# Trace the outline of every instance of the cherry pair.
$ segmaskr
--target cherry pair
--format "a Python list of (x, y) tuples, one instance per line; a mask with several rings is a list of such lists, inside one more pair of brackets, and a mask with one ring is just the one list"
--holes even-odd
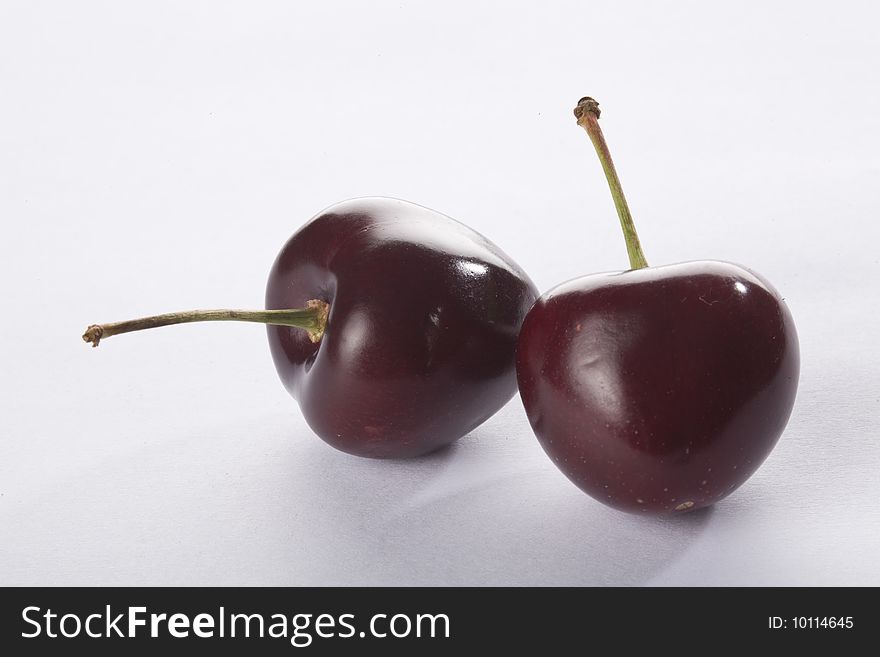
[(416, 457), (459, 439), (490, 417), (519, 389), (531, 424), (545, 451), (574, 483), (601, 502), (632, 512), (682, 512), (710, 505), (741, 485), (769, 454), (785, 426), (795, 399), (799, 365), (798, 344), (792, 317), (776, 291), (754, 272), (733, 264), (705, 260), (649, 269), (598, 121), (598, 103), (584, 97), (574, 112), (593, 142), (606, 175), (625, 235), (631, 270), (584, 277), (561, 285), (540, 296), (525, 272), (491, 241), (448, 217), (405, 201), (381, 198), (350, 200), (330, 207), (303, 226), (283, 247), (269, 275), (265, 311), (210, 310), (175, 313), (89, 327), (82, 338), (96, 347), (102, 338), (126, 332), (185, 322), (224, 320), (265, 322), (276, 370), (315, 433), (335, 448), (361, 456), (387, 458)]

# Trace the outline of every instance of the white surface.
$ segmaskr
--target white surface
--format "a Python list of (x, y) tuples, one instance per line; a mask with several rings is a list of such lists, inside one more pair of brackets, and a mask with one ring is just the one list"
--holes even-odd
[[(873, 3), (596, 3), (582, 1), (524, 8), (512, 3), (4, 2), (0, 8), (0, 153), (2, 420), (0, 450), (0, 584), (880, 584), (880, 355), (878, 297), (880, 102), (876, 83), (878, 11)], [(542, 290), (573, 276), (625, 266), (625, 251), (601, 170), (570, 109), (582, 94), (595, 95), (651, 263), (715, 257), (745, 263), (767, 276), (786, 296), (800, 329), (802, 383), (792, 420), (779, 446), (755, 477), (712, 511), (669, 520), (638, 518), (607, 509), (576, 490), (545, 457), (531, 433), (518, 399), (449, 451), (411, 462), (374, 462), (337, 453), (311, 434), (274, 374), (262, 328), (249, 325), (194, 325), (119, 337), (92, 351), (78, 337), (87, 324), (192, 307), (259, 307), (269, 266), (281, 244), (306, 218), (339, 199), (372, 194), (406, 198), (450, 214), (490, 236), (527, 269)]]

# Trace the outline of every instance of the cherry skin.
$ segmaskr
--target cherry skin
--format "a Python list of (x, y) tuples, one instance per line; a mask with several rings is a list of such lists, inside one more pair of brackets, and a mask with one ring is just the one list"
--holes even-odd
[(776, 443), (790, 415), (795, 398), (799, 368), (798, 340), (792, 316), (772, 286), (755, 273), (731, 263), (704, 261), (582, 277), (546, 292), (527, 315), (518, 343), (517, 371), (520, 392), (531, 424), (544, 450), (571, 481), (596, 499), (619, 509), (637, 512), (685, 511), (713, 504), (740, 486), (762, 463)]
[(286, 326), (267, 326), (272, 357), (282, 382), (299, 404), (310, 427), (326, 442), (342, 451), (366, 457), (397, 458), (424, 454), (459, 439), (493, 415), (516, 392), (515, 359), (516, 338), (523, 320), (538, 294), (526, 273), (492, 242), (451, 218), (412, 203), (386, 198), (366, 198), (342, 202), (323, 211), (292, 236), (278, 255), (267, 282), (266, 308), (300, 308), (312, 299), (329, 303), (329, 313), (321, 339), (315, 344), (304, 331)]

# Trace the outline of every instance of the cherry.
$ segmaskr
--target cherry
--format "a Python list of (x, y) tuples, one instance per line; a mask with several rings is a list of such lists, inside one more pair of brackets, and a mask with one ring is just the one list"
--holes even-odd
[(540, 297), (525, 319), (518, 342), (517, 371), (520, 393), (531, 424), (544, 450), (573, 483), (596, 499), (616, 508), (634, 512), (683, 512), (714, 504), (745, 482), (771, 452), (786, 424), (795, 400), (799, 371), (799, 350), (793, 317), (775, 289), (759, 275), (741, 266), (717, 261), (700, 261), (648, 268), (623, 192), (599, 125), (599, 106), (592, 98), (580, 100), (574, 114), (591, 138), (607, 177), (623, 229), (631, 265), (630, 271), (585, 276), (557, 286)]
[(83, 339), (96, 346), (102, 338), (125, 332), (190, 321), (238, 320), (266, 323), (271, 353), (282, 383), (298, 402), (309, 425), (327, 443), (345, 452), (368, 457), (393, 458), (418, 456), (453, 442), (484, 422), (511, 398), (516, 390), (514, 355), (517, 335), (525, 314), (537, 297), (537, 290), (523, 270), (492, 242), (455, 220), (415, 204), (389, 198), (365, 198), (342, 202), (323, 211), (297, 231), (282, 248), (270, 272), (266, 294), (266, 311), (193, 311), (88, 327)]

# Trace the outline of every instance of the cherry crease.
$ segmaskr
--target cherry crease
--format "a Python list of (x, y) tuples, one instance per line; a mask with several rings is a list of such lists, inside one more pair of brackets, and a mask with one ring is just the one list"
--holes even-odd
[(266, 309), (298, 308), (315, 299), (329, 303), (329, 315), (321, 340), (315, 344), (304, 331), (286, 326), (267, 326), (271, 353), (280, 378), (291, 395), (298, 400), (307, 423), (323, 440), (342, 451), (366, 457), (399, 458), (424, 454), (457, 440), (492, 416), (516, 392), (515, 347), (520, 325), (538, 294), (525, 272), (491, 241), (447, 216), (407, 202), (384, 198), (366, 198), (342, 202), (325, 210), (294, 234), (280, 252), (270, 272), (266, 293)]

